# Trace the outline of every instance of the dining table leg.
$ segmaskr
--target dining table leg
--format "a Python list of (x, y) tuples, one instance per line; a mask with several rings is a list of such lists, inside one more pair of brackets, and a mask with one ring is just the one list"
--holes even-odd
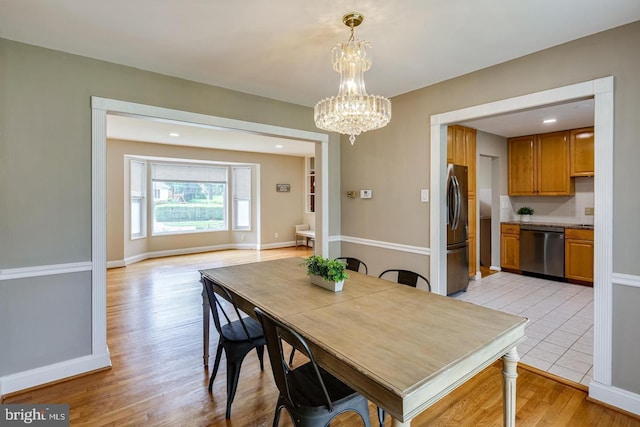
[(516, 409), (516, 392), (517, 366), (519, 359), (518, 353), (516, 347), (512, 347), (502, 358), (503, 364), (503, 425), (506, 427), (515, 427)]
[(203, 318), (203, 354), (204, 366), (208, 368), (209, 352), (209, 342), (210, 314), (210, 307), (206, 291), (203, 284), (202, 296)]

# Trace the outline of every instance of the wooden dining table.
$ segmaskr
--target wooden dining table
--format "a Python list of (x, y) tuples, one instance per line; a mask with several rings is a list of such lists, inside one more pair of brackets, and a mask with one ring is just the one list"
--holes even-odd
[[(350, 271), (342, 292), (333, 292), (311, 284), (302, 265), (303, 258), (288, 258), (279, 260), (200, 270), (202, 280), (211, 280), (228, 289), (239, 308), (254, 317), (254, 308), (259, 307), (298, 332), (307, 340), (318, 363), (327, 370), (390, 414), (394, 426), (409, 426), (413, 418), (473, 376), (500, 358), (503, 362), (503, 410), (505, 426), (515, 426), (516, 383), (518, 355), (516, 347), (525, 337), (524, 332), (527, 319), (374, 277)], [(204, 361), (208, 365), (210, 307), (203, 292)]]

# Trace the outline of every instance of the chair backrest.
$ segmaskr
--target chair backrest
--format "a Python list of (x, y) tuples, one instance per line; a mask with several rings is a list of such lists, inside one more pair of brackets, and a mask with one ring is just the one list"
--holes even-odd
[(368, 268), (366, 264), (362, 261), (356, 258), (350, 257), (339, 257), (335, 259), (337, 260), (341, 260), (345, 262), (346, 264), (346, 269), (353, 271), (359, 272), (361, 266), (363, 266), (365, 271), (364, 274), (368, 274)]
[(412, 271), (401, 269), (389, 269), (382, 272), (378, 277), (381, 278), (386, 278), (391, 277), (393, 273), (397, 273), (397, 277), (395, 281), (400, 284), (416, 287), (419, 280), (423, 280), (426, 284), (429, 291), (431, 291), (430, 283), (426, 278), (418, 273)]
[(308, 345), (304, 339), (296, 332), (257, 307), (254, 310), (262, 326), (264, 333), (273, 374), (278, 389), (281, 395), (287, 402), (287, 404), (296, 407), (301, 405), (293, 399), (289, 384), (287, 380), (287, 375), (291, 369), (283, 350), (282, 342), (283, 338), (296, 348), (301, 349), (308, 357), (316, 377), (317, 383), (323, 393), (326, 400), (327, 407), (330, 411), (334, 408), (323, 380), (318, 366)]
[[(239, 320), (248, 341), (254, 338), (250, 333), (236, 304), (232, 296), (228, 290), (219, 284), (204, 277), (201, 280), (205, 287), (215, 326), (219, 334), (224, 337), (222, 325), (233, 323), (231, 322)], [(219, 294), (228, 304), (223, 303), (218, 296)]]

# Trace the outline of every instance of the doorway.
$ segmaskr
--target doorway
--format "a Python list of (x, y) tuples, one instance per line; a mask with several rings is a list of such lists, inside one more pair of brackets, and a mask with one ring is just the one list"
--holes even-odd
[(595, 241), (598, 248), (594, 261), (594, 361), (593, 380), (589, 387), (590, 396), (607, 402), (606, 389), (612, 383), (612, 258), (613, 198), (613, 131), (614, 111), (613, 92), (614, 80), (612, 76), (539, 92), (431, 116), (430, 146), (432, 203), (430, 207), (430, 272), (433, 291), (442, 295), (446, 294), (446, 282), (441, 278), (446, 278), (446, 256), (442, 243), (445, 236), (445, 193), (442, 188), (445, 181), (446, 163), (447, 125), (463, 121), (497, 115), (593, 97), (595, 101), (594, 125), (595, 129), (595, 159), (598, 172), (594, 184), (596, 216), (594, 230)]
[[(91, 261), (92, 287), (92, 356), (101, 358), (104, 364), (93, 369), (111, 365), (107, 343), (106, 276), (106, 199), (106, 144), (107, 114), (138, 116), (164, 121), (175, 121), (190, 124), (194, 126), (208, 126), (235, 131), (257, 133), (263, 135), (270, 135), (312, 142), (316, 143), (316, 157), (320, 166), (318, 170), (320, 189), (328, 189), (329, 158), (328, 153), (328, 135), (320, 133), (200, 114), (92, 96), (91, 100), (92, 116), (92, 253)], [(320, 220), (315, 223), (320, 231), (317, 241), (320, 245), (320, 254), (328, 257), (328, 191), (320, 191)]]
[(500, 158), (491, 156), (480, 153), (478, 158), (477, 177), (478, 186), (479, 222), (479, 230), (477, 235), (479, 236), (479, 262), (481, 277), (485, 277), (500, 270), (500, 240), (499, 230), (501, 217), (500, 204)]

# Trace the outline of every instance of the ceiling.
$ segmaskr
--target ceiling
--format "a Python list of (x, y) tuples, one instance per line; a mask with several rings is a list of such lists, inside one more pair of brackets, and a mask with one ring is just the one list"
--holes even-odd
[(109, 0), (0, 0), (0, 37), (103, 60), (306, 106), (337, 93), (339, 76), (331, 67), (330, 51), (335, 43), (347, 40), (349, 32), (341, 21), (343, 14), (355, 10), (366, 16), (363, 24), (356, 29), (356, 38), (370, 41), (373, 46), (373, 67), (365, 75), (368, 93), (391, 97), (640, 19), (640, 2), (636, 0), (486, 0), (482, 2), (429, 0), (335, 0), (311, 1), (271, 0), (267, 2), (208, 0)]
[(240, 131), (228, 130), (207, 126), (176, 122), (163, 121), (124, 116), (107, 115), (107, 138), (175, 145), (217, 149), (266, 153), (304, 157), (315, 155), (315, 146), (314, 142), (308, 142)]

